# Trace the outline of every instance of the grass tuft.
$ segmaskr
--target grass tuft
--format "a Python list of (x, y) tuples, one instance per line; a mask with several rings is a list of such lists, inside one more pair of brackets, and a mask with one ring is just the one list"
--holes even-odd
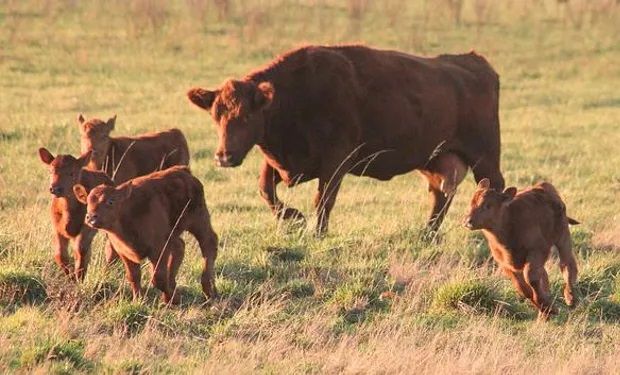
[(467, 280), (465, 281), (454, 281), (441, 286), (434, 293), (431, 304), (431, 309), (435, 311), (442, 311), (447, 312), (457, 310), (466, 312), (487, 313), (494, 313), (499, 298), (499, 294), (487, 284), (478, 280)]
[(145, 304), (138, 302), (121, 300), (118, 304), (114, 305), (107, 310), (107, 321), (115, 327), (120, 329), (122, 333), (127, 335), (132, 336), (142, 331), (152, 314), (151, 311)]
[(30, 272), (12, 269), (0, 271), (0, 303), (5, 305), (14, 304), (36, 304), (44, 302), (47, 298), (47, 294), (45, 286), (43, 282), (39, 276)]

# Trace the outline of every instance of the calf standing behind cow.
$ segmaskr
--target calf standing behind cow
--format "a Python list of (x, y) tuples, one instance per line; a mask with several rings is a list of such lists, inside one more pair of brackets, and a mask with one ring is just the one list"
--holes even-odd
[[(39, 148), (39, 156), (41, 161), (49, 167), (51, 176), (50, 191), (53, 195), (51, 206), (51, 217), (54, 228), (54, 258), (59, 267), (69, 276), (73, 276), (78, 280), (83, 280), (87, 272), (91, 251), (91, 243), (97, 231), (84, 224), (86, 209), (84, 205), (77, 201), (72, 192), (73, 185), (77, 183), (82, 185), (89, 191), (94, 187), (101, 184), (113, 185), (111, 180), (104, 172), (82, 169), (89, 161), (91, 152), (88, 152), (77, 159), (70, 155), (58, 155), (54, 157), (46, 148)], [(74, 243), (74, 267), (69, 267), (69, 258), (67, 252), (68, 244), (71, 239)]]
[(451, 202), (454, 191), (465, 175), (468, 168), (472, 169), (476, 182), (487, 177), (494, 188), (503, 189), (504, 180), (500, 171), (500, 134), (498, 113), (499, 87), (498, 75), (484, 58), (474, 53), (423, 58), (394, 51), (377, 50), (362, 46), (309, 46), (292, 51), (278, 58), (266, 67), (253, 72), (240, 80), (229, 80), (213, 91), (195, 87), (186, 93), (192, 103), (210, 112), (217, 125), (219, 143), (215, 156), (216, 163), (223, 167), (239, 166), (252, 147), (257, 144), (264, 156), (259, 179), (259, 188), (262, 197), (277, 217), (286, 218), (303, 217), (299, 211), (286, 205), (277, 198), (276, 187), (281, 181), (290, 186), (317, 178), (319, 182), (315, 202), (318, 234), (324, 233), (343, 178), (347, 173), (384, 180), (418, 169), (427, 179), (433, 208), (427, 225), (429, 232), (437, 231)]
[(553, 246), (558, 249), (561, 270), (565, 281), (564, 296), (567, 305), (572, 307), (577, 304), (577, 299), (574, 295), (573, 288), (577, 278), (577, 265), (572, 251), (569, 224), (579, 223), (566, 215), (566, 208), (555, 188), (549, 183), (543, 182), (517, 193), (516, 188), (511, 187), (503, 191), (492, 188), (488, 179), (483, 179), (479, 183), (471, 203), (471, 208), (464, 225), (471, 230), (481, 229), (488, 242), (492, 255), (506, 275), (510, 277), (518, 292), (525, 298), (530, 299), (538, 309), (540, 318), (544, 319), (557, 312), (550, 301), (548, 276), (544, 267)]
[(104, 230), (125, 266), (127, 279), (132, 287), (134, 299), (142, 294), (140, 283), (140, 264), (145, 258), (149, 260), (153, 271), (152, 284), (162, 292), (164, 303), (178, 303), (178, 296), (175, 292), (176, 284), (176, 276), (184, 256), (185, 245), (180, 236), (185, 231), (189, 232), (197, 239), (204, 261), (204, 266), (201, 281), (204, 294), (211, 298), (217, 296), (214, 281), (214, 264), (217, 254), (217, 237), (211, 226), (202, 184), (190, 172), (188, 167), (177, 166), (130, 180), (116, 187), (100, 185), (89, 192), (81, 185), (75, 185), (73, 189), (78, 200), (87, 206), (86, 223), (93, 228)]

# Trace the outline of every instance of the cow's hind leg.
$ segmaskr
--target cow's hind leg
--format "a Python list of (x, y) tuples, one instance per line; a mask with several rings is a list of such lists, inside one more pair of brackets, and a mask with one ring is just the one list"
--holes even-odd
[(277, 192), (277, 186), (282, 180), (278, 172), (265, 161), (267, 160), (263, 160), (261, 166), (259, 178), (259, 190), (262, 198), (271, 210), (274, 215), (279, 219), (288, 220), (290, 219), (304, 221), (305, 219), (302, 213), (294, 208), (285, 206), (283, 202), (278, 199)]
[(426, 167), (421, 173), (427, 178), (429, 191), (432, 205), (432, 210), (426, 226), (426, 233), (429, 238), (434, 238), (446, 214), (458, 186), (463, 180), (467, 172), (467, 165), (462, 161), (458, 155), (449, 152), (440, 155), (431, 160)]
[(499, 167), (499, 160), (494, 160), (497, 158), (485, 157), (484, 156), (479, 158), (471, 160), (470, 166), (474, 175), (476, 183), (481, 182), (479, 181), (487, 177), (490, 181), (490, 186), (495, 189), (501, 191), (505, 188), (505, 182), (502, 174)]
[(564, 296), (567, 306), (574, 307), (577, 305), (578, 301), (573, 289), (577, 279), (578, 270), (575, 258), (572, 249), (570, 234), (568, 227), (566, 227), (561, 236), (559, 241), (555, 244), (558, 250), (560, 261), (560, 267), (565, 283), (564, 292)]
[(214, 266), (217, 255), (218, 243), (218, 239), (216, 234), (213, 230), (211, 226), (208, 210), (204, 207), (197, 212), (190, 225), (188, 230), (197, 240), (201, 251), (204, 262), (203, 271), (201, 277), (201, 283), (204, 294), (210, 298), (217, 298), (218, 294), (215, 285)]

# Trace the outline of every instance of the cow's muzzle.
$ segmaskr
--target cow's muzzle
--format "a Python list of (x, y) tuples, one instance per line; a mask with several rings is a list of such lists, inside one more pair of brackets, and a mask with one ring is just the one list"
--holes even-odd
[(240, 165), (241, 163), (241, 159), (237, 157), (235, 157), (232, 153), (224, 152), (217, 152), (214, 157), (214, 160), (216, 164), (220, 167), (235, 167)]

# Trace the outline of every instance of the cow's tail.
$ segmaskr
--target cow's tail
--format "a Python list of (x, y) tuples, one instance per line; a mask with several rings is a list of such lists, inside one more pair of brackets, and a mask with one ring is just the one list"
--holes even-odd
[(567, 217), (568, 223), (571, 225), (576, 225), (580, 224), (580, 222), (570, 217)]

